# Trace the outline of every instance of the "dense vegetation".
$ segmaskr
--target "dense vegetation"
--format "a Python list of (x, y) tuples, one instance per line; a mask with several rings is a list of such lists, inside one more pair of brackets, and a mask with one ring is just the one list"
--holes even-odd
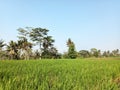
[[(5, 43), (4, 40), (1, 39), (0, 42), (0, 60), (4, 60), (7, 59), (11, 60), (16, 59), (14, 60), (19, 60), (40, 59), (57, 59), (64, 58), (71, 59), (80, 58), (97, 57), (116, 57), (120, 56), (120, 54), (119, 49), (118, 49), (111, 51), (102, 51), (95, 48), (92, 48), (90, 51), (86, 50), (81, 50), (77, 52), (76, 48), (75, 47), (75, 43), (69, 38), (66, 43), (68, 47), (68, 51), (62, 54), (59, 53), (57, 49), (56, 47), (55, 49), (54, 43), (55, 41), (52, 36), (48, 35), (49, 30), (42, 28), (35, 28), (28, 27), (24, 28), (19, 28), (18, 31), (18, 40), (16, 41), (11, 40), (9, 43)], [(34, 50), (33, 47), (38, 45), (39, 49)]]
[(98, 59), (92, 58), (87, 58), (89, 59), (85, 59), (61, 60), (34, 60), (26, 61), (22, 60), (18, 61), (12, 60), (10, 61), (6, 60), (1, 60), (0, 63), (0, 90), (120, 90), (120, 58), (96, 58)]

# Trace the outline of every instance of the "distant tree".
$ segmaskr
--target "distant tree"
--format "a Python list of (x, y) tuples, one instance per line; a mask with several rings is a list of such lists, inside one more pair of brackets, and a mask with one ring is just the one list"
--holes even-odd
[(40, 52), (40, 58), (41, 60), (42, 50), (42, 46), (45, 35), (46, 37), (49, 30), (41, 28), (33, 28), (29, 35), (32, 41), (37, 42), (35, 43), (39, 44)]
[[(53, 46), (54, 40), (53, 38), (52, 40), (52, 36), (48, 36), (48, 32), (49, 30), (41, 28), (34, 28), (28, 27), (24, 29), (23, 28), (19, 28), (18, 30), (19, 32), (19, 36), (18, 37), (23, 44), (23, 41), (26, 41), (24, 42), (29, 48), (30, 43), (30, 39), (31, 40), (36, 43), (33, 44), (31, 45), (38, 44), (40, 49), (35, 52), (36, 53), (32, 55), (37, 57), (35, 58), (38, 58), (38, 55), (41, 60), (41, 58), (46, 58), (44, 57), (49, 58), (47, 57), (51, 58), (53, 54), (51, 52)], [(24, 49), (24, 53), (26, 51), (25, 47), (22, 47), (22, 53)], [(29, 42), (29, 44), (26, 44), (27, 43)], [(26, 55), (27, 57), (27, 52)], [(39, 51), (39, 53), (37, 52)], [(39, 55), (37, 54), (41, 54)], [(29, 49), (30, 51), (30, 48)]]
[(100, 57), (101, 55), (101, 51), (96, 49), (97, 48), (92, 48), (91, 51), (91, 55), (95, 57)]
[(5, 45), (6, 45), (2, 39), (0, 41), (0, 50), (2, 50)]
[(109, 50), (107, 51), (106, 52), (107, 57), (111, 56), (110, 55), (110, 51)]
[(25, 29), (21, 28), (18, 29), (18, 34), (19, 34), (18, 38), (19, 38), (18, 42), (19, 50), (19, 54), (21, 59), (29, 60), (30, 56), (32, 52), (32, 48), (33, 44), (29, 41), (28, 42), (29, 36), (31, 31), (29, 31), (33, 28), (27, 27)]
[(0, 60), (7, 58), (6, 57), (6, 53), (3, 49), (4, 45), (5, 47), (6, 45), (2, 39), (0, 41)]
[(119, 56), (119, 49), (114, 50), (112, 51), (112, 55), (116, 57)]
[(17, 37), (21, 40), (26, 39), (29, 37), (30, 30), (29, 32), (30, 27), (26, 27), (25, 29), (23, 28), (19, 28), (17, 29), (18, 31), (19, 36)]
[(24, 38), (18, 41), (18, 45), (19, 49), (18, 47), (19, 50), (20, 58), (27, 60), (31, 59), (30, 58), (30, 56), (32, 52), (32, 43), (28, 42), (26, 38)]
[(72, 59), (78, 58), (77, 57), (77, 52), (75, 50), (75, 46), (73, 42), (72, 42), (70, 38), (69, 38), (67, 42), (68, 50), (68, 57)]
[(52, 58), (56, 59), (59, 58), (58, 50), (54, 47), (51, 47), (49, 50), (51, 57)]
[(80, 55), (80, 57), (86, 58), (90, 57), (90, 55), (89, 51), (85, 50), (81, 50), (81, 52), (80, 50), (78, 54)]
[(54, 41), (52, 38), (52, 36), (47, 36), (43, 38), (43, 45), (42, 43), (43, 47), (43, 51), (42, 49), (43, 52), (42, 53), (42, 58), (56, 58), (57, 50), (53, 45)]
[(104, 51), (102, 55), (104, 57), (108, 57), (108, 55), (106, 51)]
[(19, 59), (18, 54), (18, 44), (16, 42), (12, 41), (10, 41), (8, 46), (7, 44), (7, 50), (8, 54), (10, 57), (10, 59)]
[(52, 36), (47, 36), (43, 38), (43, 45), (42, 43), (43, 47), (44, 52), (45, 51), (52, 47), (53, 47), (54, 39), (52, 39)]
[(101, 50), (96, 51), (98, 52), (98, 57), (101, 57), (102, 56), (101, 51)]
[(69, 52), (64, 52), (62, 56), (62, 58), (68, 59), (69, 58), (68, 53)]

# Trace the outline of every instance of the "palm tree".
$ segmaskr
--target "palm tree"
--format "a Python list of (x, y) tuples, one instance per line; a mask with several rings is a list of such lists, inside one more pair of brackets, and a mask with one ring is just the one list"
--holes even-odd
[(4, 42), (1, 38), (0, 43), (0, 50), (2, 50), (2, 48), (7, 44), (4, 44)]
[(26, 38), (22, 38), (24, 39), (18, 41), (19, 51), (20, 56), (22, 59), (22, 56), (25, 60), (29, 60), (29, 59), (31, 52), (32, 47), (32, 43), (28, 42)]
[(16, 42), (12, 41), (11, 42), (10, 40), (9, 45), (7, 45), (7, 50), (8, 54), (10, 57), (10, 59), (18, 59), (18, 44)]

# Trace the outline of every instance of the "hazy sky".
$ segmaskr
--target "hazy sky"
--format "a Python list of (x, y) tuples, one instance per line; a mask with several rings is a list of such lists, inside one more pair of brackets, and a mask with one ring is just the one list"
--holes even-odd
[(68, 38), (71, 38), (74, 42), (78, 51), (83, 49), (87, 49), (88, 50), (92, 48), (95, 48), (103, 50), (107, 50), (120, 49), (120, 0), (0, 0), (0, 38), (1, 38), (7, 42), (11, 40), (17, 40), (17, 30), (19, 27), (23, 28), (28, 26), (29, 27), (37, 27), (46, 28), (50, 30), (49, 35), (52, 35), (55, 40), (55, 47), (61, 52), (63, 52), (67, 50), (66, 42)]

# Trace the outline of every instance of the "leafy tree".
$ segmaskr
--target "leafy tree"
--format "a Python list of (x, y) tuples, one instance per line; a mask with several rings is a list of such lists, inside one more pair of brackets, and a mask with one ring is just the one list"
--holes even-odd
[(42, 46), (45, 35), (46, 37), (49, 30), (41, 28), (33, 28), (29, 35), (32, 41), (37, 42), (35, 43), (39, 44), (40, 52), (40, 58), (41, 60), (42, 50)]
[(47, 36), (43, 38), (43, 48), (42, 57), (45, 58), (51, 58), (55, 57), (55, 56), (57, 52), (57, 50), (54, 46), (53, 48), (54, 39), (53, 41), (52, 36)]
[(116, 57), (117, 56), (119, 56), (119, 49), (114, 50), (112, 51), (112, 55)]
[[(27, 37), (29, 37), (29, 33), (30, 33), (30, 31), (28, 31), (30, 29), (30, 27), (26, 27), (26, 29), (23, 28), (19, 28), (17, 29), (18, 30), (18, 34), (19, 34), (18, 38), (23, 40), (23, 39), (27, 39)], [(27, 30), (26, 30), (27, 29)]]
[(75, 59), (77, 56), (77, 54), (75, 50), (75, 46), (73, 42), (72, 42), (70, 38), (69, 38), (67, 42), (68, 50), (68, 57), (72, 59)]
[(100, 57), (101, 55), (101, 51), (96, 49), (97, 48), (92, 48), (91, 51), (91, 55), (95, 57)]
[(89, 51), (86, 50), (83, 50), (79, 51), (80, 58), (81, 57), (85, 58), (90, 57), (90, 55)]
[(58, 58), (59, 58), (58, 50), (54, 47), (51, 47), (49, 50), (51, 57), (51, 58), (55, 58), (53, 59)]
[(43, 50), (45, 50), (45, 51), (49, 49), (49, 48), (53, 46), (54, 40), (53, 41), (52, 36), (47, 36), (43, 38)]
[[(37, 51), (33, 56), (36, 56), (37, 59), (38, 57), (39, 56), (41, 58), (39, 59), (44, 58), (52, 58), (52, 54), (53, 55), (51, 50), (52, 50), (53, 45), (54, 41), (54, 39), (52, 39), (52, 36), (48, 36), (48, 32), (49, 30), (41, 28), (34, 28), (28, 27), (24, 29), (23, 28), (19, 28), (18, 30), (19, 32), (19, 36), (18, 36), (21, 42), (22, 39), (22, 44), (24, 40), (27, 40), (28, 41), (30, 37), (30, 41), (31, 40), (37, 44), (38, 44), (40, 49), (39, 50), (40, 52), (39, 53), (40, 55), (38, 55), (38, 50)], [(22, 51), (26, 52), (24, 51), (26, 51), (25, 47), (26, 46), (22, 47)], [(29, 44), (27, 44), (28, 46), (29, 48)], [(25, 44), (27, 43), (25, 42), (24, 42)], [(27, 52), (26, 55), (27, 57)], [(30, 51), (30, 48), (29, 49)]]

